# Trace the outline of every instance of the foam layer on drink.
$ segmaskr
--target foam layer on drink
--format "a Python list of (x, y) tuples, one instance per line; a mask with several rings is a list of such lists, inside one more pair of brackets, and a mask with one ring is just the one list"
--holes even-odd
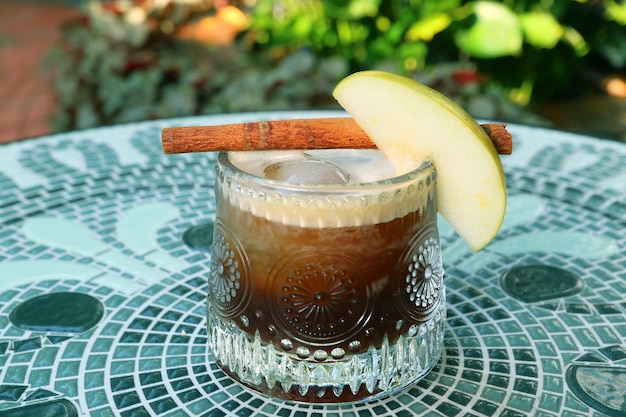
[(435, 172), (431, 164), (426, 161), (419, 169), (399, 177), (394, 177), (394, 168), (381, 152), (374, 150), (317, 150), (313, 151), (260, 151), (223, 153), (219, 156), (218, 181), (222, 181), (222, 198), (231, 205), (272, 221), (303, 227), (348, 227), (387, 222), (418, 210), (424, 210), (434, 197)]

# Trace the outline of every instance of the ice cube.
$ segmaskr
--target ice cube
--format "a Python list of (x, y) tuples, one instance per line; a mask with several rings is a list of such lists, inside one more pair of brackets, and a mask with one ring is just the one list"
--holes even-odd
[(261, 177), (265, 177), (264, 170), (269, 163), (275, 163), (306, 158), (306, 154), (300, 150), (274, 150), (262, 151), (257, 150), (253, 151), (243, 151), (229, 152), (228, 156), (231, 162), (238, 168), (245, 172)]
[(310, 150), (305, 153), (313, 158), (322, 159), (327, 162), (340, 166), (342, 170), (348, 173), (350, 177), (351, 183), (361, 183), (377, 181), (395, 177), (395, 168), (391, 163), (379, 150), (373, 149), (323, 149), (321, 150)]
[(320, 159), (307, 157), (303, 159), (283, 161), (269, 165), (264, 169), (265, 177), (269, 179), (286, 182), (294, 184), (321, 185), (335, 185), (346, 184), (350, 182), (350, 175), (335, 164)]

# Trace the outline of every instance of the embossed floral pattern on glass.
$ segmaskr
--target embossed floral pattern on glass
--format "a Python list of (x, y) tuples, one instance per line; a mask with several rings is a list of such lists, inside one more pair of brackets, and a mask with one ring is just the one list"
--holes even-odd
[(214, 306), (220, 310), (225, 316), (239, 315), (241, 306), (247, 302), (248, 287), (247, 282), (249, 277), (247, 272), (248, 266), (242, 249), (235, 238), (229, 233), (227, 227), (220, 222), (216, 222), (212, 244), (212, 252), (209, 279), (209, 298)]
[(441, 254), (437, 240), (431, 237), (422, 244), (417, 249), (412, 258), (412, 262), (409, 266), (407, 275), (405, 281), (407, 285), (406, 291), (409, 296), (410, 301), (415, 303), (415, 306), (423, 309), (431, 307), (434, 303), (438, 301), (442, 284), (443, 274), (443, 269), (441, 259)]
[(240, 274), (238, 261), (234, 259), (234, 251), (230, 250), (230, 244), (226, 241), (222, 235), (217, 235), (214, 241), (211, 264), (210, 285), (213, 295), (219, 304), (230, 303), (237, 294), (237, 291), (240, 287)]

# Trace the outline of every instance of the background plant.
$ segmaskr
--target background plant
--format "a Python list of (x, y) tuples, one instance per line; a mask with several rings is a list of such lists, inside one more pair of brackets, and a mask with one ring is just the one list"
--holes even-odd
[(258, 49), (282, 49), (290, 51), (305, 47), (322, 56), (340, 56), (348, 62), (351, 71), (387, 64), (393, 66), (397, 71), (409, 74), (431, 68), (442, 62), (470, 62), (493, 83), (502, 88), (514, 102), (525, 105), (533, 100), (542, 101), (577, 92), (571, 81), (585, 68), (620, 70), (626, 68), (626, 3), (613, 0), (596, 1), (528, 0), (482, 1), (438, 0), (259, 0), (253, 11), (254, 18), (250, 30), (250, 38)]
[[(186, 0), (116, 0), (84, 2), (82, 19), (69, 23), (62, 31), (62, 40), (47, 58), (60, 104), (52, 128), (63, 130), (139, 120), (222, 112), (325, 107), (337, 106), (329, 99), (333, 86), (347, 73), (362, 69), (379, 68), (403, 73), (445, 91), (477, 117), (528, 122), (534, 116), (523, 109), (530, 104), (578, 94), (585, 84), (573, 81), (590, 71), (623, 70), (626, 66), (626, 4), (615, 0), (511, 0), (499, 1), (425, 0), (261, 0), (234, 1)], [(207, 37), (202, 25), (226, 9), (239, 11), (247, 22), (232, 33), (214, 25)]]
[(52, 121), (54, 130), (58, 131), (133, 121), (210, 113), (295, 108), (309, 108), (321, 100), (327, 100), (335, 80), (345, 73), (344, 65), (329, 59), (321, 59), (306, 51), (294, 51), (278, 60), (266, 53), (250, 53), (237, 43), (200, 42), (201, 31), (187, 37), (190, 25), (214, 16), (217, 10), (213, 1), (178, 0), (174, 1), (138, 1), (88, 2), (83, 8), (84, 18), (66, 24), (62, 31), (62, 40), (47, 56), (46, 63), (52, 74), (54, 88), (58, 98), (58, 108)]

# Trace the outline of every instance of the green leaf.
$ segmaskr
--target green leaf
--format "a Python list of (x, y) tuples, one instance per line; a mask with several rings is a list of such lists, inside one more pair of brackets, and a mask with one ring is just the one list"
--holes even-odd
[(578, 57), (585, 56), (590, 50), (590, 45), (586, 41), (582, 35), (575, 29), (571, 27), (564, 27), (564, 31), (563, 38), (567, 43), (571, 45), (575, 52)]
[(368, 16), (372, 17), (377, 15), (381, 0), (359, 0), (359, 1), (351, 1), (348, 7), (348, 12), (351, 17), (355, 19), (359, 19)]
[(478, 1), (478, 2), (467, 4), (475, 10), (473, 16), (476, 20), (472, 26), (465, 30), (459, 30), (455, 36), (455, 42), (462, 51), (472, 56), (480, 58), (492, 58), (519, 54), (522, 50), (523, 34), (518, 18), (512, 10), (503, 4), (487, 1)]
[[(378, 13), (380, 5), (382, 0), (327, 0), (325, 1), (315, 0), (311, 3), (318, 3), (323, 6), (324, 14), (339, 20), (346, 20), (357, 21), (365, 17), (375, 17)], [(297, 1), (306, 3), (307, 1), (299, 0)]]
[(543, 11), (534, 11), (520, 16), (520, 22), (527, 42), (536, 47), (549, 49), (554, 48), (564, 35), (564, 29), (551, 13)]
[(617, 2), (612, 0), (606, 2), (606, 14), (609, 18), (622, 25), (626, 25), (626, 3), (622, 2)]
[(441, 13), (439, 14), (433, 15), (416, 22), (409, 28), (406, 34), (406, 39), (409, 41), (419, 41), (417, 40), (430, 41), (437, 34), (446, 29), (451, 24), (451, 17), (446, 13)]

